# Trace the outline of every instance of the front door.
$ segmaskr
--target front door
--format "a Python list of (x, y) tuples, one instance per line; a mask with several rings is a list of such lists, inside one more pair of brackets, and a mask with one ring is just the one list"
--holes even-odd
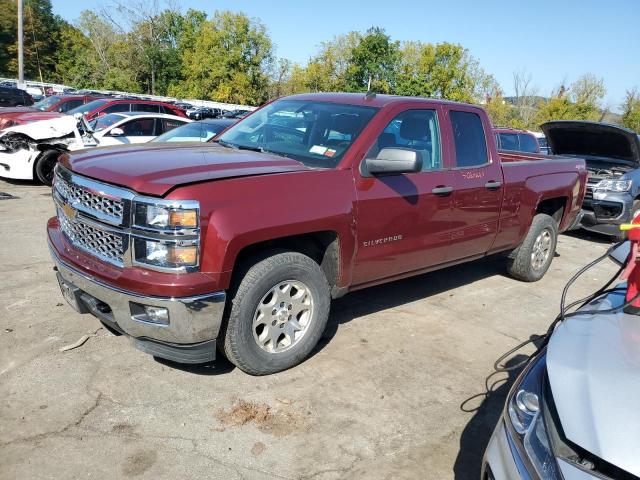
[(442, 153), (440, 131), (442, 109), (438, 107), (429, 109), (421, 108), (403, 110), (395, 114), (371, 146), (364, 158), (375, 158), (384, 147), (416, 150), (422, 161), (421, 172), (365, 178), (358, 171), (354, 171), (357, 197), (357, 251), (352, 283), (358, 285), (444, 263), (449, 245), (452, 196), (452, 172), (448, 169)]

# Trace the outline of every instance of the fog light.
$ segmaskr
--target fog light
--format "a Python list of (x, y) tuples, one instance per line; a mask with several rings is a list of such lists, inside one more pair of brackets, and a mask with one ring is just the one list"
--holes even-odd
[(168, 324), (169, 322), (169, 313), (166, 308), (150, 306), (144, 306), (145, 313), (149, 318), (152, 322)]
[(135, 320), (163, 325), (169, 325), (169, 313), (167, 308), (160, 307), (140, 304), (132, 302), (130, 302), (130, 306), (132, 317)]

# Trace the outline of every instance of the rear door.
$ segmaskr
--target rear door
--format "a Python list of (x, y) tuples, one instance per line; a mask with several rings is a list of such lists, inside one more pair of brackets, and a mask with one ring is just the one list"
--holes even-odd
[(416, 103), (414, 109), (407, 106), (397, 107), (388, 111), (362, 161), (366, 158), (374, 158), (382, 148), (398, 148), (415, 150), (422, 158), (422, 171), (413, 173), (372, 177), (363, 177), (358, 168), (354, 169), (357, 199), (357, 221), (356, 228), (358, 242), (352, 284), (362, 284), (404, 273), (423, 269), (444, 263), (449, 245), (453, 176), (448, 166), (441, 140), (440, 127), (443, 121), (443, 110), (438, 104), (430, 108), (423, 103)]
[(490, 248), (497, 233), (503, 190), (503, 177), (499, 157), (493, 158), (495, 148), (487, 144), (487, 139), (493, 142), (491, 126), (487, 117), (476, 108), (456, 105), (447, 107), (447, 121), (445, 122), (448, 142), (453, 153), (454, 168), (452, 169), (454, 189), (452, 207), (451, 247), (448, 251), (447, 260), (452, 261), (485, 254)]

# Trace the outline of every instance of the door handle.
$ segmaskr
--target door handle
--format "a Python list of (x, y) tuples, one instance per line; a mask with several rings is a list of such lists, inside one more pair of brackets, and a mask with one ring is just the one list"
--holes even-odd
[(490, 190), (495, 190), (500, 188), (502, 184), (502, 182), (498, 181), (490, 181), (486, 183), (485, 184), (485, 188), (489, 189)]
[(444, 186), (440, 186), (432, 189), (432, 193), (439, 196), (445, 196), (449, 195), (454, 191), (453, 187)]

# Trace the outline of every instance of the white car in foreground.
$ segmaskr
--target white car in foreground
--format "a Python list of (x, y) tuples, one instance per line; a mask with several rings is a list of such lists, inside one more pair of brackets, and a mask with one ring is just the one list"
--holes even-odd
[[(625, 283), (618, 288), (590, 302), (556, 327), (545, 350), (532, 359), (514, 384), (508, 396), (503, 415), (494, 432), (486, 451), (482, 468), (482, 480), (540, 479), (545, 480), (623, 480), (640, 478), (640, 411), (638, 400), (640, 396), (640, 316), (624, 313), (621, 308), (625, 302)], [(629, 250), (625, 252), (611, 255), (623, 263)]]
[(55, 118), (12, 127), (0, 131), (0, 177), (24, 180), (37, 179), (46, 184), (50, 184), (54, 168), (61, 153), (87, 148), (123, 144), (146, 143), (161, 134), (192, 121), (185, 118), (171, 115), (140, 112), (124, 112), (104, 115), (88, 123), (84, 119), (67, 115)]

